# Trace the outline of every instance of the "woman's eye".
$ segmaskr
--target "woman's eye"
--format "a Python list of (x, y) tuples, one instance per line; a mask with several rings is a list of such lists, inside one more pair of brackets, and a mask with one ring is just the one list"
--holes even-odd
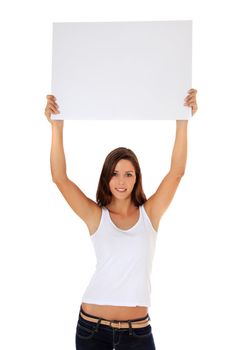
[[(131, 177), (132, 175), (133, 174), (129, 173), (125, 175)], [(118, 174), (114, 172), (112, 175), (112, 176), (116, 176)]]

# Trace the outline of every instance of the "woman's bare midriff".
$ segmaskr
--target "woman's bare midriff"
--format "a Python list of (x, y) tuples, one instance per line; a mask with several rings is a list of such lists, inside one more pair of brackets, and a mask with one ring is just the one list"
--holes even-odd
[(129, 306), (121, 306), (101, 305), (85, 303), (82, 303), (82, 308), (85, 312), (93, 315), (97, 317), (101, 317), (110, 320), (127, 320), (131, 319), (144, 317), (146, 316), (148, 312), (148, 308), (143, 306), (127, 307)]

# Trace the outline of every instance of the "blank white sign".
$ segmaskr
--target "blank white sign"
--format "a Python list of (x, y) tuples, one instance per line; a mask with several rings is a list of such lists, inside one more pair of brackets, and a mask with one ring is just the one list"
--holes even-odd
[(191, 88), (192, 60), (192, 21), (180, 21), (108, 22), (53, 23), (52, 79), (52, 93), (57, 99), (60, 109), (60, 115), (52, 115), (52, 119), (80, 119), (84, 120), (97, 119), (105, 120), (114, 119), (191, 119), (191, 108), (184, 105), (184, 99), (187, 95), (187, 91)]

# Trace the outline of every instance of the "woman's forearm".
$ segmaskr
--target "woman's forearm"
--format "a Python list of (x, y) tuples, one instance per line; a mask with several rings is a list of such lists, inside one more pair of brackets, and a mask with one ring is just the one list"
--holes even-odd
[(57, 182), (67, 178), (66, 171), (66, 163), (63, 144), (63, 126), (56, 125), (56, 123), (55, 122), (52, 126), (52, 141), (51, 146), (50, 161), (52, 180), (55, 182)]
[[(187, 155), (187, 138), (188, 120), (176, 120), (176, 134), (175, 141), (173, 149), (171, 162), (170, 173), (172, 173), (178, 176), (182, 176), (184, 174), (186, 165)], [(197, 90), (195, 89), (190, 89), (188, 92), (188, 96), (186, 96), (184, 105), (191, 108), (192, 110), (192, 116), (196, 113), (198, 106), (197, 108), (196, 98)]]
[(174, 173), (176, 175), (181, 176), (184, 174), (186, 165), (187, 155), (187, 138), (188, 120), (176, 120), (176, 133), (174, 145), (172, 155), (171, 162), (170, 173)]

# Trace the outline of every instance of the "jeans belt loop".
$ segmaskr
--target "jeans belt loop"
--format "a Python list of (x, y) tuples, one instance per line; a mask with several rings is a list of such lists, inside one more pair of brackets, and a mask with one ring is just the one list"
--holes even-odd
[(97, 334), (99, 328), (99, 324), (100, 324), (102, 319), (100, 317), (97, 322), (97, 324), (94, 330)]
[(132, 335), (132, 325), (130, 320), (127, 321), (129, 325), (129, 335)]

